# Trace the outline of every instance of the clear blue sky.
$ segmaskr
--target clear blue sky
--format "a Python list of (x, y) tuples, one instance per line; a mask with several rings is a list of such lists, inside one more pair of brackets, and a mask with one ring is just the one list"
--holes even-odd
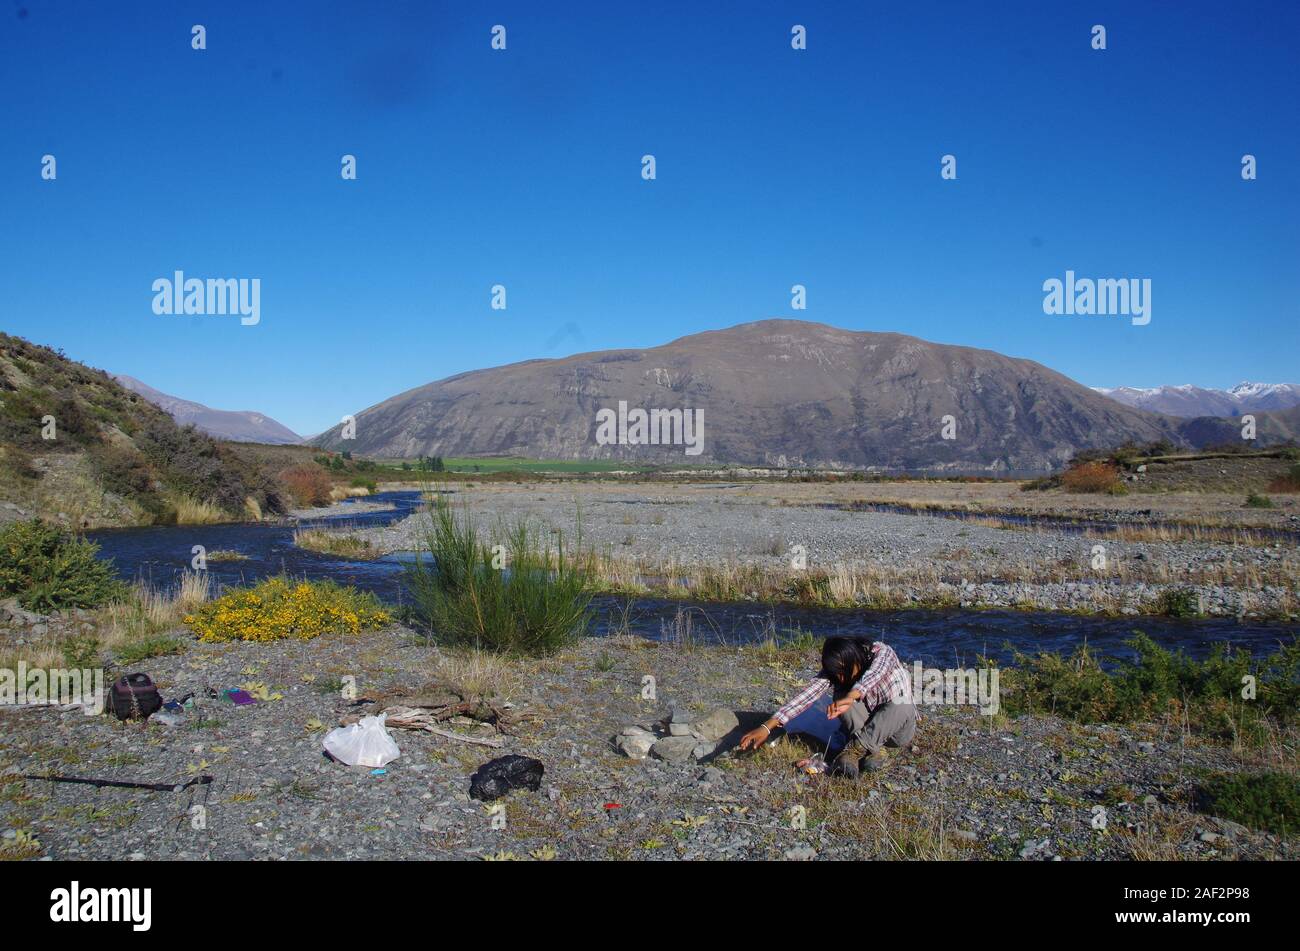
[[(798, 316), (853, 329), (890, 330), (1032, 358), (1090, 385), (1296, 381), (1300, 340), (1299, 3), (975, 2), (458, 3), (0, 0), (0, 327), (218, 409), (260, 409), (305, 434), (405, 389), (463, 370), (587, 350), (654, 345), (685, 334), (772, 316)], [(1087, 277), (1145, 277), (1153, 280), (1152, 323), (1044, 315), (1042, 282), (1070, 268)], [(233, 318), (155, 316), (151, 283), (179, 268), (194, 277), (260, 277), (262, 323), (246, 328)], [(1241, 154), (1258, 156), (1259, 180), (1241, 181)], [(808, 310), (791, 312), (789, 287), (807, 285)], [(358, 181), (339, 178), (342, 154), (358, 156)], [(489, 288), (507, 285), (508, 310), (490, 310)], [(940, 180), (942, 154), (956, 154), (958, 180)], [(640, 179), (642, 154), (657, 156), (658, 181)], [(790, 49), (790, 27), (807, 26), (808, 51)], [(490, 50), (490, 28), (507, 26), (508, 50)], [(1107, 26), (1107, 51), (1090, 49), (1092, 24)], [(57, 181), (40, 180), (43, 154), (57, 156)], [(207, 51), (190, 49), (194, 23), (207, 26)]]

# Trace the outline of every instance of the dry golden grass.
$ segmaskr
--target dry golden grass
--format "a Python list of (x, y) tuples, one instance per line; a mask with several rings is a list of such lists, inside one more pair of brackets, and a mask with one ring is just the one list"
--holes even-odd
[(317, 552), (347, 558), (369, 558), (374, 556), (374, 549), (370, 542), (362, 538), (343, 532), (334, 532), (321, 529), (297, 529), (294, 533), (294, 543), (298, 547)]
[(215, 524), (231, 521), (231, 516), (220, 508), (210, 503), (185, 495), (179, 495), (171, 498), (171, 504), (175, 512), (177, 525), (194, 525)]
[[(136, 584), (123, 601), (105, 605), (88, 613), (88, 621), (93, 627), (92, 637), (98, 642), (98, 649), (116, 652), (132, 650), (149, 641), (169, 640), (162, 635), (181, 627), (183, 616), (211, 598), (212, 590), (210, 578), (205, 572), (185, 572), (175, 592), (166, 593), (143, 584)], [(20, 647), (12, 647), (0, 654), (0, 667), (14, 668), (20, 659), (29, 665), (47, 668), (63, 666), (66, 662), (64, 646), (59, 640), (60, 634), (52, 631), (47, 637)]]
[(183, 617), (212, 598), (212, 585), (210, 577), (206, 572), (184, 572), (177, 590), (169, 594), (141, 584), (134, 588), (130, 597), (122, 602), (105, 606), (94, 612), (94, 621), (102, 646), (110, 649), (181, 626)]
[(440, 650), (435, 654), (433, 675), (436, 680), (445, 684), (463, 697), (511, 701), (521, 694), (528, 680), (522, 663), (509, 657), (483, 650), (453, 648)]
[(331, 501), (339, 501), (347, 498), (360, 497), (367, 497), (371, 494), (369, 489), (363, 486), (359, 487), (349, 486), (334, 486), (329, 493), (329, 497)]

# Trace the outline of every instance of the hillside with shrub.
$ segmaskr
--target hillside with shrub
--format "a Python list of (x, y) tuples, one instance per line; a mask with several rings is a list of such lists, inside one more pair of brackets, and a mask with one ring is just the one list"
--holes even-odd
[(73, 529), (120, 525), (210, 522), (281, 514), (290, 502), (275, 467), (251, 452), (241, 452), (189, 427), (179, 427), (167, 413), (115, 382), (106, 372), (82, 365), (51, 349), (0, 332), (0, 500), (24, 512)]

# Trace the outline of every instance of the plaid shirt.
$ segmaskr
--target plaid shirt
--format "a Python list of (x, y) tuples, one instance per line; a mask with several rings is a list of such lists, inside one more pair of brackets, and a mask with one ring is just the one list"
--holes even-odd
[[(873, 642), (872, 649), (874, 659), (870, 666), (861, 676), (852, 689), (860, 694), (862, 703), (871, 711), (888, 702), (912, 704), (913, 700), (910, 679), (894, 650), (882, 642)], [(830, 679), (818, 676), (772, 716), (783, 726), (810, 707), (831, 688)]]

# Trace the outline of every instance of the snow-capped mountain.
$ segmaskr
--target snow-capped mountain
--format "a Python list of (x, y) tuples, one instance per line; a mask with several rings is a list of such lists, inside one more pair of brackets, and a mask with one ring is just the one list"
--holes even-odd
[(1098, 392), (1131, 407), (1182, 417), (1215, 416), (1235, 416), (1246, 413), (1288, 409), (1300, 404), (1300, 384), (1286, 383), (1274, 384), (1243, 382), (1226, 390), (1200, 387), (1189, 384), (1148, 388), (1120, 387), (1110, 388), (1092, 387)]

